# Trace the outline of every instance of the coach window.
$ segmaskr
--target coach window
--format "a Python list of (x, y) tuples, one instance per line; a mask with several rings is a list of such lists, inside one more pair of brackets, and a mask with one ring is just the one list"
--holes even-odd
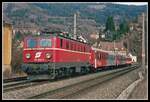
[(89, 48), (87, 46), (87, 52), (89, 52)]
[(72, 41), (72, 50), (74, 50), (74, 45)]
[(103, 53), (103, 60), (105, 56), (105, 53)]
[(86, 46), (86, 52), (88, 52), (88, 48)]
[(76, 43), (76, 51), (78, 51), (78, 45)]
[(73, 43), (74, 47), (74, 52), (76, 47), (75, 44), (75, 43)]
[(103, 60), (104, 58), (104, 52), (103, 54)]
[(78, 51), (78, 45), (76, 43), (76, 51)]
[(70, 42), (70, 50), (72, 50), (72, 42)]
[(85, 51), (87, 52), (87, 47), (86, 45)]
[(75, 52), (75, 43), (73, 43), (73, 49)]
[(101, 58), (102, 56), (100, 52), (100, 54), (100, 59), (103, 59)]
[(66, 49), (70, 48), (69, 47), (69, 44), (67, 40), (66, 42)]
[(81, 46), (79, 44), (79, 51), (81, 51)]
[(82, 51), (84, 52), (84, 44), (82, 47)]
[(84, 52), (84, 44), (82, 47), (82, 52)]
[(86, 52), (86, 46), (84, 46), (84, 52)]
[(70, 50), (72, 50), (72, 42), (70, 42)]
[(62, 41), (63, 45), (64, 50), (66, 47), (66, 41), (65, 40), (62, 40), (63, 42)]
[(100, 54), (100, 60), (101, 58), (101, 52)]
[(74, 46), (74, 52), (76, 48), (76, 47), (75, 43), (73, 44)]
[(71, 50), (73, 50), (73, 41), (71, 44)]
[(81, 46), (79, 44), (79, 51), (81, 51)]
[(60, 46), (62, 49), (63, 45), (63, 39), (60, 39)]
[(77, 46), (75, 42), (74, 47), (75, 52), (77, 48), (75, 47)]
[(72, 50), (74, 50), (74, 43), (72, 41)]
[(72, 42), (70, 42), (70, 50), (72, 50)]
[(70, 51), (71, 46), (70, 48), (70, 41), (68, 41), (68, 48)]

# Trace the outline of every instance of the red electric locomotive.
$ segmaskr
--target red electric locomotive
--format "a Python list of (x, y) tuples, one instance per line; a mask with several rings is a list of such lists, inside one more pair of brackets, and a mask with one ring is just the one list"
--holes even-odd
[(70, 38), (70, 40), (66, 35), (62, 35), (62, 32), (54, 32), (56, 33), (48, 34), (44, 34), (39, 36), (29, 37), (25, 38), (24, 42), (23, 59), (24, 63), (22, 66), (23, 71), (27, 73), (28, 74), (30, 79), (35, 79), (33, 78), (40, 79), (38, 78), (45, 79), (51, 79), (56, 77), (60, 77), (68, 75), (71, 75), (75, 73), (85, 73), (89, 71), (90, 63), (90, 58), (91, 52), (90, 54), (91, 47), (86, 43), (76, 40)]

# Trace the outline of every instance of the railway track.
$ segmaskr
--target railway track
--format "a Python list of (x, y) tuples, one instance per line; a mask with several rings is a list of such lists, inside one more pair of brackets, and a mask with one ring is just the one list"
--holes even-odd
[(25, 77), (18, 77), (6, 79), (3, 80), (3, 83), (7, 83), (16, 81), (27, 80), (27, 76), (23, 76)]
[(11, 82), (3, 84), (3, 92), (5, 93), (6, 92), (15, 90), (29, 87), (43, 84), (48, 82), (48, 81), (34, 82), (33, 82), (26, 80), (20, 80), (22, 81), (12, 82)]
[(66, 97), (68, 97), (81, 91), (85, 90), (89, 88), (100, 84), (105, 82), (106, 81), (110, 80), (114, 78), (122, 75), (137, 68), (137, 65), (133, 66), (130, 66), (130, 68), (128, 67), (113, 72), (102, 76), (99, 76), (95, 78), (87, 80), (77, 83), (66, 86), (56, 89), (47, 91), (47, 92), (39, 94), (40, 95), (31, 96), (33, 97), (28, 97), (28, 99), (43, 99), (41, 98), (48, 99), (62, 99)]

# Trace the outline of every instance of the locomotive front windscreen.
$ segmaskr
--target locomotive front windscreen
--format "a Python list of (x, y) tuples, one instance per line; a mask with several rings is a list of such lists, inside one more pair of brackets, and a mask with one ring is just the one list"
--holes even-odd
[(51, 47), (52, 46), (52, 42), (51, 39), (47, 39), (43, 38), (39, 39), (33, 38), (31, 38), (27, 40), (27, 47), (30, 48), (35, 48), (39, 46), (40, 47), (45, 47), (43, 48), (47, 47)]
[(52, 46), (51, 39), (41, 39), (40, 42), (40, 46), (43, 47), (51, 47)]
[(27, 44), (28, 48), (35, 48), (37, 44), (37, 40), (35, 39), (31, 38), (27, 40)]

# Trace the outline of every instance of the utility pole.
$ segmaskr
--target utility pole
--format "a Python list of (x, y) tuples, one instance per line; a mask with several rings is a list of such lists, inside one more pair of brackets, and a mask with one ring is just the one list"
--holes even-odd
[(76, 30), (76, 14), (74, 14), (74, 38), (77, 39)]
[(115, 39), (114, 41), (114, 54), (115, 52)]
[(127, 35), (127, 42), (126, 40), (127, 44), (127, 50), (126, 55), (128, 55), (130, 50), (130, 38), (128, 33)]
[(113, 44), (114, 42), (114, 53), (116, 53), (115, 47), (115, 43), (116, 35), (115, 36)]
[(145, 16), (143, 12), (142, 14), (143, 18), (143, 24), (142, 28), (143, 26), (142, 35), (142, 67), (144, 70), (145, 73), (145, 23), (144, 25), (145, 19), (144, 20)]

